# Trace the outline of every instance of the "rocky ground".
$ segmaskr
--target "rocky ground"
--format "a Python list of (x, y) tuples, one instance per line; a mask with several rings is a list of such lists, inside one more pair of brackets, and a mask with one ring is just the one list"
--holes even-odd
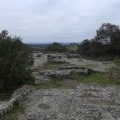
[(86, 84), (82, 84), (73, 89), (60, 89), (38, 90), (32, 92), (28, 97), (29, 103), (28, 101), (27, 106), (25, 112), (26, 113), (21, 116), (20, 116), (19, 120), (120, 120), (120, 87), (110, 86), (112, 87), (105, 87), (93, 84), (91, 85)]
[[(80, 84), (76, 84), (76, 87), (68, 89), (69, 88), (63, 89), (37, 89), (33, 87), (26, 86), (17, 91), (12, 95), (11, 100), (4, 102), (0, 102), (0, 113), (5, 114), (8, 107), (8, 111), (12, 108), (14, 107), (14, 103), (17, 103), (23, 106), (24, 110), (15, 114), (14, 119), (10, 115), (3, 117), (0, 118), (0, 120), (120, 120), (120, 86), (110, 85), (112, 86), (105, 86), (103, 85), (82, 83)], [(110, 62), (87, 60), (79, 58), (73, 58), (69, 59), (66, 55), (57, 54), (53, 54), (49, 56), (50, 57), (56, 61), (64, 61), (68, 63), (67, 66), (60, 66), (57, 68), (44, 69), (41, 71), (42, 68), (44, 68), (44, 64), (48, 61), (48, 56), (48, 55), (40, 54), (37, 58), (37, 54), (34, 54), (34, 65), (33, 69), (35, 69), (34, 74), (33, 74), (36, 78), (37, 84), (41, 84), (41, 81), (44, 82), (48, 81), (51, 74), (64, 75), (68, 72), (75, 71), (81, 71), (87, 74), (88, 73), (88, 69), (91, 69), (95, 71), (104, 72), (112, 66), (114, 65), (113, 62), (109, 61)], [(11, 106), (9, 108), (8, 103), (12, 100), (14, 100)], [(82, 68), (85, 67), (85, 69)]]
[[(114, 65), (113, 61), (103, 61), (87, 60), (80, 57), (74, 58), (75, 57), (68, 58), (68, 56), (64, 54), (57, 54), (59, 53), (53, 54), (42, 54), (38, 57), (37, 58), (37, 53), (34, 53), (34, 66), (33, 68), (38, 70), (34, 72), (33, 73), (34, 77), (36, 78), (36, 83), (39, 83), (49, 81), (49, 80), (48, 76), (57, 74), (60, 75), (64, 75), (68, 74), (72, 71), (76, 71), (77, 72), (81, 71), (82, 73), (82, 71), (86, 73), (88, 72), (88, 69), (92, 69), (93, 71), (100, 72), (105, 72), (113, 66), (114, 66)], [(64, 62), (66, 63), (60, 66), (52, 67), (54, 66), (47, 67), (50, 65), (48, 64), (47, 63), (45, 67), (45, 64), (50, 60), (54, 61), (53, 62), (53, 63), (56, 62)], [(45, 69), (43, 68), (48, 67)], [(82, 68), (85, 67), (85, 69)], [(43, 73), (45, 74), (42, 74)]]
[(45, 63), (48, 61), (47, 57), (48, 59), (47, 55), (48, 57), (49, 55), (53, 57), (53, 59), (57, 61), (57, 60), (59, 61), (63, 61), (67, 62), (71, 65), (82, 66), (84, 66), (94, 69), (94, 70), (104, 72), (112, 66), (114, 65), (113, 61), (102, 61), (88, 60), (80, 57), (76, 58), (72, 57), (70, 58), (69, 59), (67, 55), (63, 54), (57, 54), (59, 53), (53, 54), (44, 54), (40, 56), (42, 57), (37, 57), (37, 53), (34, 53), (34, 66), (35, 68), (40, 67), (42, 67), (44, 63)]

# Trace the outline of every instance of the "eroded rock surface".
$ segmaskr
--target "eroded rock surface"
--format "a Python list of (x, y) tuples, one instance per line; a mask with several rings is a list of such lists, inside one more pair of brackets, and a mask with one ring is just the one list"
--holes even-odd
[[(58, 75), (63, 75), (63, 76), (68, 74), (72, 71), (79, 72), (87, 73), (90, 69), (97, 72), (107, 72), (105, 71), (109, 69), (114, 65), (113, 61), (103, 61), (87, 60), (79, 57), (77, 58), (70, 58), (70, 59), (66, 56), (68, 55), (62, 54), (57, 54), (59, 53), (53, 54), (46, 54), (38, 53), (34, 53), (33, 56), (34, 60), (34, 64), (33, 68), (37, 69), (37, 71), (33, 72), (33, 76), (34, 76), (36, 80), (35, 83), (37, 84), (49, 81), (49, 76)], [(55, 61), (63, 61), (70, 64), (68, 65), (70, 66), (65, 66), (61, 65), (60, 67), (56, 68), (55, 69), (51, 67), (51, 68), (46, 70), (46, 69), (43, 71), (40, 70), (43, 68), (44, 68), (44, 64), (48, 62), (50, 58), (54, 60)], [(39, 57), (36, 56), (39, 55)], [(41, 74), (42, 73), (44, 74)]]
[(33, 90), (35, 89), (31, 86), (24, 85), (24, 86), (13, 93), (10, 99), (11, 100), (9, 100), (5, 102), (1, 102), (0, 107), (0, 116), (2, 116), (6, 114), (16, 106), (22, 104), (23, 104), (24, 100), (29, 93)]
[(110, 86), (112, 87), (105, 87), (94, 84), (90, 85), (86, 84), (82, 84), (78, 86), (74, 89), (59, 89), (41, 90), (37, 90), (31, 93), (28, 98), (30, 102), (27, 105), (25, 114), (26, 118), (26, 120), (120, 120), (120, 87)]
[[(106, 87), (94, 84), (80, 84), (74, 89), (57, 89), (35, 90), (35, 89), (31, 87), (25, 86), (18, 90), (14, 93), (9, 101), (5, 102), (0, 102), (0, 115), (4, 115), (14, 107), (14, 104), (19, 104), (24, 103), (25, 110), (26, 111), (22, 114), (18, 115), (18, 120), (120, 120), (120, 87), (114, 86), (112, 86)], [(112, 62), (104, 62), (81, 59), (82, 58), (73, 58), (69, 59), (65, 56), (63, 55), (58, 59), (62, 59), (62, 60), (70, 63), (70, 66), (64, 67), (66, 66), (61, 66), (61, 67), (55, 70), (51, 68), (51, 70), (40, 71), (36, 71), (35, 70), (34, 75), (36, 79), (35, 83), (40, 84), (38, 83), (49, 81), (49, 76), (54, 75), (64, 75), (68, 74), (72, 71), (78, 71), (78, 72), (82, 71), (87, 72), (86, 69), (81, 70), (82, 65), (83, 66), (92, 69), (96, 71), (104, 72), (109, 68), (114, 65)], [(43, 64), (48, 61), (47, 55), (42, 54), (36, 55), (38, 54), (34, 54), (34, 68), (40, 69)], [(25, 99), (28, 94), (27, 100), (24, 102), (24, 98), (25, 96)], [(73, 84), (72, 82), (69, 84)]]

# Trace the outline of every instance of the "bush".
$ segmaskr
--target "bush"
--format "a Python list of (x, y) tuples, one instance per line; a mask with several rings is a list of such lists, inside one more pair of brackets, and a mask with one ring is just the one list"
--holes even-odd
[(32, 61), (32, 55), (30, 51), (30, 49), (27, 45), (23, 44), (23, 43), (19, 37), (12, 37), (8, 35), (8, 31), (4, 30), (0, 33), (0, 94), (5, 93), (11, 92), (13, 90), (17, 87), (23, 84), (32, 79), (30, 67), (31, 66), (33, 62)]
[(108, 75), (108, 79), (112, 81), (118, 85), (120, 85), (120, 59), (116, 59), (118, 60), (115, 60), (115, 66), (111, 68)]
[(54, 42), (56, 43), (51, 44), (46, 47), (46, 51), (48, 52), (52, 52), (54, 53), (61, 52), (59, 53), (63, 52), (66, 52), (66, 47), (63, 45), (59, 43)]

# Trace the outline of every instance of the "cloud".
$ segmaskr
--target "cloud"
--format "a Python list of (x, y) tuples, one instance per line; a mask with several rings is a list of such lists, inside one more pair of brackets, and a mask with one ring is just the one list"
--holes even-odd
[(67, 42), (73, 42), (80, 41), (87, 38), (91, 38), (94, 37), (96, 29), (103, 23), (105, 22), (109, 22), (115, 24), (120, 25), (120, 20), (119, 22), (120, 16), (119, 12), (120, 10), (120, 1), (118, 0), (74, 0), (76, 1), (70, 0), (18, 0), (20, 1), (12, 0), (11, 1), (5, 0), (0, 0), (0, 3), (2, 3), (0, 7), (0, 29), (8, 29), (10, 33), (10, 34), (14, 34), (22, 37), (24, 42), (48, 42), (52, 41)]

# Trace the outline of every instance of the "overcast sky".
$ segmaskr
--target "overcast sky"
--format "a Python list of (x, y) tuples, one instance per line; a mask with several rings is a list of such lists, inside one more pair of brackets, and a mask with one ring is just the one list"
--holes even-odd
[(39, 43), (50, 42), (56, 41), (54, 42), (79, 42), (87, 38), (93, 38), (95, 35), (96, 29), (98, 29), (102, 23), (108, 23), (108, 22), (113, 24), (120, 25), (120, 0), (0, 0), (0, 31), (3, 29), (7, 29), (11, 35), (15, 35), (20, 36), (23, 40), (23, 42), (35, 42)]

